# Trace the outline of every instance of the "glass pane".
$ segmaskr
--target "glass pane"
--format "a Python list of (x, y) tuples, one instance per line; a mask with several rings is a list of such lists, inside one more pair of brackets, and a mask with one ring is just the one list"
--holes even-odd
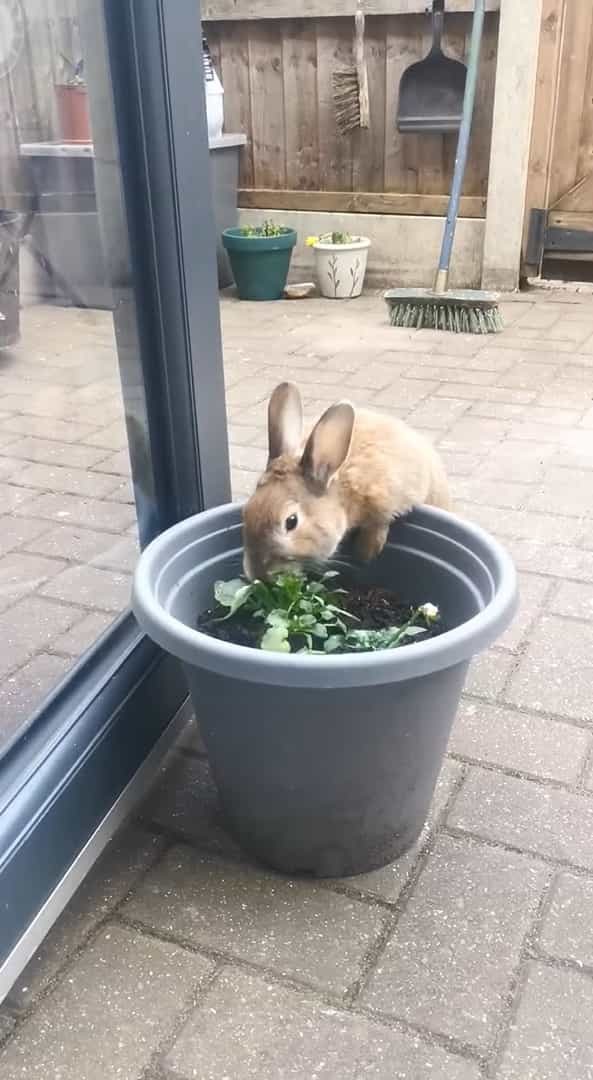
[[(5, 643), (0, 655), (0, 754), (28, 723), (46, 696), (128, 604), (131, 572), (138, 544), (125, 414), (141, 453), (146, 424), (132, 299), (122, 312), (121, 297), (110, 287), (116, 262), (118, 290), (130, 284), (127, 233), (119, 185), (119, 168), (99, 11), (81, 27), (77, 0), (5, 0), (0, 6), (0, 291), (0, 636)], [(84, 56), (89, 34), (92, 38), (92, 67), (88, 73)], [(152, 488), (143, 476), (143, 491)]]

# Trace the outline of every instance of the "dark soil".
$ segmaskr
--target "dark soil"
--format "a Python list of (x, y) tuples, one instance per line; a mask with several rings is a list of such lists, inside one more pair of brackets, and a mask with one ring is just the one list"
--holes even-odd
[[(415, 608), (401, 602), (394, 592), (375, 586), (341, 582), (342, 587), (347, 589), (347, 594), (339, 596), (340, 606), (358, 619), (350, 625), (358, 629), (377, 630), (401, 625), (407, 621)], [(224, 609), (219, 608), (208, 610), (200, 615), (197, 622), (198, 629), (212, 637), (230, 643), (258, 649), (265, 628), (261, 620), (255, 620), (240, 609), (235, 615), (224, 621), (220, 621)], [(403, 641), (400, 649), (418, 640), (424, 641), (443, 633), (447, 628), (442, 617), (429, 626), (420, 639), (410, 638)], [(298, 649), (299, 643), (294, 641), (293, 647)], [(418, 603), (425, 603), (425, 598)]]

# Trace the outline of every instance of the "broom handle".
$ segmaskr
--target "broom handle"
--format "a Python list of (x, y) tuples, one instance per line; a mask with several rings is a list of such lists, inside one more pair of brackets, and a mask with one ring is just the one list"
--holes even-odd
[(444, 293), (448, 285), (449, 269), (469, 146), (479, 67), (479, 60), (485, 12), (485, 0), (476, 0), (474, 11), (468, 64), (464, 95), (462, 120), (459, 132), (452, 185), (434, 291), (438, 293)]
[(354, 47), (355, 65), (358, 83), (360, 118), (360, 127), (365, 129), (369, 128), (370, 116), (368, 82), (367, 68), (365, 62), (365, 48), (364, 44), (365, 28), (365, 18), (363, 6), (363, 0), (357, 0), (357, 9), (355, 15), (355, 34)]

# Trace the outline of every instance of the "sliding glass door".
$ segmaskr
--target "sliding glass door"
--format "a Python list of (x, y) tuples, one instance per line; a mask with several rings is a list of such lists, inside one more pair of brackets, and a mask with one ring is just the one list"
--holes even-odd
[(0, 48), (0, 106), (10, 122), (0, 136), (0, 609), (0, 903), (0, 999), (4, 995), (154, 769), (182, 721), (186, 692), (179, 668), (142, 637), (128, 609), (131, 575), (139, 548), (177, 519), (230, 498), (209, 163), (202, 74), (199, 5), (193, 0), (0, 0), (5, 49)]

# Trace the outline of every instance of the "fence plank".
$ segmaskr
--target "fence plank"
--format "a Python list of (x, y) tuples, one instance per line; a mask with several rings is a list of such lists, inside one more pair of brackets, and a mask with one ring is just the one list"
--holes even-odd
[(247, 144), (240, 155), (240, 184), (251, 187), (254, 183), (253, 148), (251, 121), (251, 107), (248, 24), (244, 23), (227, 23), (220, 26), (220, 75), (224, 90), (225, 131), (235, 133), (244, 133), (247, 137)]
[(310, 21), (294, 20), (281, 24), (282, 42), (282, 65), (284, 85), (284, 124), (286, 144), (286, 184), (289, 188), (316, 189), (319, 185), (319, 154), (317, 100), (317, 43), (315, 30)]
[(284, 187), (286, 174), (285, 167), (286, 158), (285, 149), (284, 111), (281, 38), (278, 25), (273, 23), (250, 24), (249, 31), (249, 53), (252, 133), (253, 142), (254, 182), (256, 186)]
[(585, 82), (593, 34), (593, 6), (590, 0), (570, 0), (566, 8), (566, 23), (558, 101), (558, 113), (559, 121), (556, 128), (550, 177), (550, 205), (554, 205), (580, 178), (578, 174), (581, 130), (584, 102)]
[[(365, 192), (325, 191), (300, 191), (250, 188), (239, 190), (239, 204), (241, 208), (295, 211), (396, 214), (441, 216), (446, 213), (448, 200), (447, 195), (432, 195)], [(460, 217), (485, 218), (486, 201), (483, 197), (462, 196), (460, 208)]]
[(384, 173), (384, 191), (405, 193), (417, 191), (418, 177), (416, 158), (417, 135), (402, 135), (397, 128), (397, 107), (401, 77), (408, 66), (422, 57), (423, 20), (415, 16), (391, 17), (385, 20), (386, 50), (385, 142)]
[(354, 133), (352, 140), (353, 158), (353, 174), (352, 185), (354, 190), (369, 191), (383, 191), (385, 151), (385, 137), (386, 47), (383, 20), (375, 18), (366, 19), (365, 50), (368, 75), (369, 94), (370, 126), (365, 130), (360, 129)]
[(352, 66), (352, 45), (353, 19), (330, 20), (322, 19), (317, 22), (317, 75), (319, 146), (320, 161), (319, 180), (321, 189), (352, 190), (352, 135), (339, 135), (336, 127), (332, 83), (332, 73)]

